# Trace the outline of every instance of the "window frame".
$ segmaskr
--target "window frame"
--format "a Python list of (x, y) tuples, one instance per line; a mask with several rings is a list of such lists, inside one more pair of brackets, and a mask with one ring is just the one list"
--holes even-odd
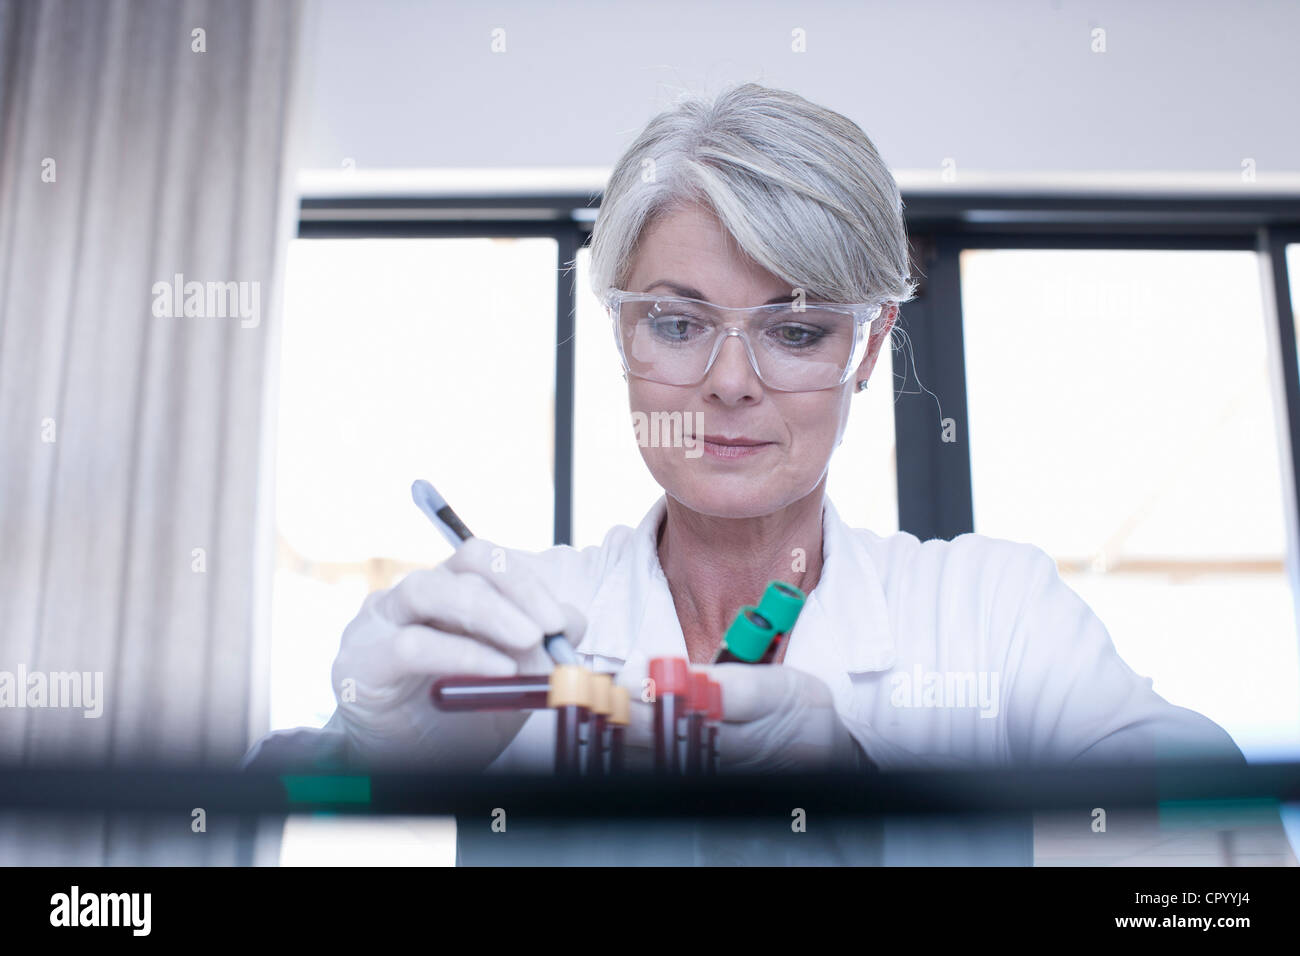
[[(1300, 240), (1300, 196), (1194, 191), (1157, 194), (967, 190), (938, 188), (902, 190), (914, 272), (920, 283), (916, 299), (902, 307), (901, 318), (911, 339), (912, 353), (894, 381), (899, 528), (923, 539), (951, 537), (974, 530), (961, 307), (960, 254), (965, 249), (1195, 250), (1254, 251), (1261, 257), (1264, 300), (1275, 363), (1280, 361), (1284, 420), (1290, 448), (1283, 468), (1293, 593), (1300, 599), (1300, 572), (1296, 571), (1300, 518), (1300, 390), (1295, 321), (1285, 249)], [(588, 243), (599, 197), (576, 193), (517, 196), (304, 196), (300, 202), (298, 238), (549, 237), (556, 241), (554, 544), (571, 544), (572, 524), (577, 252)], [(919, 381), (944, 398), (944, 415), (955, 423), (957, 440), (945, 443), (933, 420), (933, 398), (910, 384), (913, 364)]]

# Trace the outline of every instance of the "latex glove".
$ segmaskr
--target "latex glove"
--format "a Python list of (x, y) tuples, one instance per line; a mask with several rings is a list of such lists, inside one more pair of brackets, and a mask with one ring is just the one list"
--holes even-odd
[(542, 644), (544, 634), (563, 631), (572, 645), (579, 643), (587, 623), (578, 609), (557, 602), (528, 566), (524, 554), (501, 549), (486, 539), (471, 538), (439, 567), (412, 572), (391, 589), (368, 595), (355, 619), (345, 629), (331, 675), (338, 706), (330, 725), (340, 728), (346, 737), (349, 760), (367, 765), (400, 764), (418, 769), (476, 771), (489, 765), (515, 737), (530, 711), (449, 713), (435, 709), (428, 694), (435, 677), (463, 674), (490, 676), (549, 673), (554, 665)]
[(837, 714), (829, 688), (816, 676), (784, 665), (752, 665), (733, 663), (710, 666), (710, 677), (722, 686), (723, 719), (718, 729), (719, 772), (864, 770), (868, 765), (862, 751)]

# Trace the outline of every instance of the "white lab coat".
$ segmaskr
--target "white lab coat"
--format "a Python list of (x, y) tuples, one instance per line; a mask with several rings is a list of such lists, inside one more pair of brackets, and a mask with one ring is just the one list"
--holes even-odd
[[(841, 721), (882, 770), (1074, 761), (1121, 762), (1197, 756), (1245, 761), (1232, 739), (1208, 718), (1165, 701), (1119, 657), (1101, 620), (1060, 578), (1053, 558), (1036, 546), (974, 534), (923, 542), (906, 532), (885, 536), (847, 526), (827, 497), (823, 513), (823, 571), (792, 631), (784, 664), (816, 675), (831, 689)], [(516, 823), (509, 837), (492, 831), (488, 820), (458, 819), (458, 862), (464, 865), (539, 863), (703, 865), (772, 864), (1033, 865), (1032, 814), (1009, 814), (1002, 817), (814, 821), (803, 834), (791, 835), (788, 820), (697, 824), (665, 821), (640, 825), (584, 822)], [(609, 673), (638, 695), (651, 657), (687, 655), (685, 641), (655, 544), (667, 501), (661, 496), (636, 529), (615, 526), (598, 548), (555, 547), (539, 554), (512, 552), (508, 558), (529, 561), (558, 598), (583, 610), (589, 627), (576, 649), (585, 665)], [(554, 766), (554, 713), (536, 710), (488, 772), (549, 772)]]
[[(1120, 763), (1191, 755), (1245, 760), (1226, 732), (1204, 716), (1165, 701), (1119, 657), (1102, 622), (1060, 577), (1053, 558), (1033, 545), (973, 534), (923, 542), (905, 531), (885, 536), (846, 525), (828, 497), (823, 510), (823, 571), (791, 633), (784, 663), (817, 676), (830, 688), (843, 723), (883, 771), (908, 767), (979, 766), (1082, 760)], [(579, 550), (563, 545), (539, 553), (509, 552), (508, 560), (528, 560), (558, 598), (584, 611), (589, 627), (576, 649), (585, 665), (612, 673), (639, 696), (649, 658), (687, 655), (685, 641), (655, 544), (667, 501), (661, 496), (636, 529), (621, 525), (610, 530), (601, 545)], [(536, 710), (490, 770), (547, 771), (553, 767), (554, 713)]]
[[(1204, 716), (1165, 701), (1119, 657), (1102, 622), (1059, 576), (1054, 560), (1037, 546), (974, 534), (923, 542), (906, 532), (884, 536), (846, 525), (828, 497), (823, 510), (823, 570), (792, 632), (784, 664), (818, 676), (829, 687), (842, 722), (880, 768), (990, 766), (1063, 761), (1123, 762), (1197, 756), (1245, 761), (1227, 733)], [(486, 820), (458, 820), (459, 863), (590, 864), (878, 863), (995, 865), (1032, 863), (1032, 818), (1025, 813), (998, 820), (887, 820), (881, 823), (815, 823), (792, 841), (788, 821), (718, 825), (666, 822), (642, 826), (603, 822), (513, 822), (502, 835)], [(657, 557), (656, 539), (667, 501), (661, 496), (637, 527), (616, 526), (600, 545), (579, 549), (561, 545), (538, 553), (507, 550), (507, 560), (527, 561), (559, 600), (574, 605), (586, 615), (587, 629), (576, 649), (584, 664), (609, 673), (638, 695), (651, 657), (688, 655), (670, 591)], [(550, 772), (554, 757), (554, 712), (535, 711), (488, 772)], [(294, 732), (281, 732), (286, 752), (296, 746)]]

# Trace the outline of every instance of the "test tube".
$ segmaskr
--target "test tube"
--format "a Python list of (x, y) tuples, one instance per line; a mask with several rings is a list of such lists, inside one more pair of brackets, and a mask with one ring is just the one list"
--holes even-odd
[(710, 680), (705, 672), (692, 672), (690, 678), (687, 706), (686, 729), (686, 751), (685, 772), (689, 775), (700, 775), (703, 771), (705, 736), (705, 722), (708, 709), (708, 699)]
[(784, 645), (807, 598), (800, 589), (781, 581), (770, 581), (758, 605), (746, 605), (739, 609), (735, 618), (724, 636), (723, 644), (715, 655), (713, 663), (731, 663), (772, 664), (781, 656)]
[(718, 682), (710, 681), (708, 687), (708, 708), (706, 716), (706, 736), (704, 760), (704, 774), (709, 775), (716, 775), (718, 771), (719, 752), (718, 747), (719, 723), (722, 719), (722, 688)]
[(605, 776), (606, 728), (611, 710), (612, 676), (606, 673), (590, 673), (589, 680), (591, 691), (591, 713), (587, 738), (586, 771), (589, 776)]
[(435, 680), (431, 689), (431, 698), (434, 706), (443, 711), (513, 710), (543, 709), (548, 706), (549, 674), (500, 677), (486, 677), (467, 675), (445, 677)]
[(590, 672), (580, 666), (562, 665), (551, 671), (547, 704), (556, 711), (556, 734), (555, 771), (557, 775), (578, 775), (581, 771), (579, 743), (579, 727), (586, 718), (590, 703)]
[(799, 588), (782, 581), (774, 580), (769, 582), (757, 607), (757, 612), (769, 622), (777, 634), (758, 663), (772, 664), (781, 657), (785, 645), (806, 600), (806, 595)]
[(626, 770), (625, 745), (625, 733), (630, 720), (630, 698), (628, 688), (615, 685), (611, 687), (610, 697), (609, 732), (609, 772), (611, 776), (624, 774)]
[(659, 774), (678, 775), (682, 770), (682, 756), (680, 751), (681, 727), (689, 691), (689, 667), (687, 659), (662, 657), (649, 660), (649, 675), (654, 687), (654, 714), (653, 723), (655, 772)]
[(777, 634), (771, 623), (751, 604), (740, 608), (724, 636), (723, 642), (713, 659), (713, 664), (728, 663), (759, 663), (775, 641)]

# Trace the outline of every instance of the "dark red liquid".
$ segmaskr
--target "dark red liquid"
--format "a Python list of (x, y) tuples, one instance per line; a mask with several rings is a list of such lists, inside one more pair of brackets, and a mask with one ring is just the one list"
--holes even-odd
[(580, 741), (580, 727), (587, 717), (586, 708), (575, 705), (556, 706), (556, 731), (555, 774), (563, 776), (575, 776), (581, 774)]
[(689, 714), (686, 719), (686, 767), (685, 772), (689, 775), (700, 775), (703, 770), (704, 725), (706, 716), (702, 713), (697, 711)]
[(756, 661), (747, 661), (735, 655), (723, 644), (714, 657), (713, 663), (773, 664), (783, 659), (787, 633), (780, 633), (772, 640), (764, 654)]
[(443, 711), (522, 710), (546, 708), (549, 685), (549, 675), (522, 675), (506, 677), (484, 677), (466, 675), (440, 678), (432, 684), (431, 696), (434, 706)]
[(765, 654), (760, 659), (758, 663), (763, 664), (769, 664), (776, 663), (783, 659), (786, 645), (787, 634), (783, 632), (778, 634), (773, 640)]
[(654, 705), (654, 750), (655, 772), (661, 774), (676, 775), (682, 773), (682, 762), (679, 743), (681, 736), (681, 723), (686, 702), (685, 695), (671, 694), (657, 695)]
[(586, 771), (589, 776), (605, 776), (605, 740), (607, 717), (603, 714), (596, 714), (590, 719), (587, 740)]
[(625, 743), (625, 727), (621, 725), (611, 725), (609, 743), (609, 772), (611, 776), (621, 775), (626, 772)]

